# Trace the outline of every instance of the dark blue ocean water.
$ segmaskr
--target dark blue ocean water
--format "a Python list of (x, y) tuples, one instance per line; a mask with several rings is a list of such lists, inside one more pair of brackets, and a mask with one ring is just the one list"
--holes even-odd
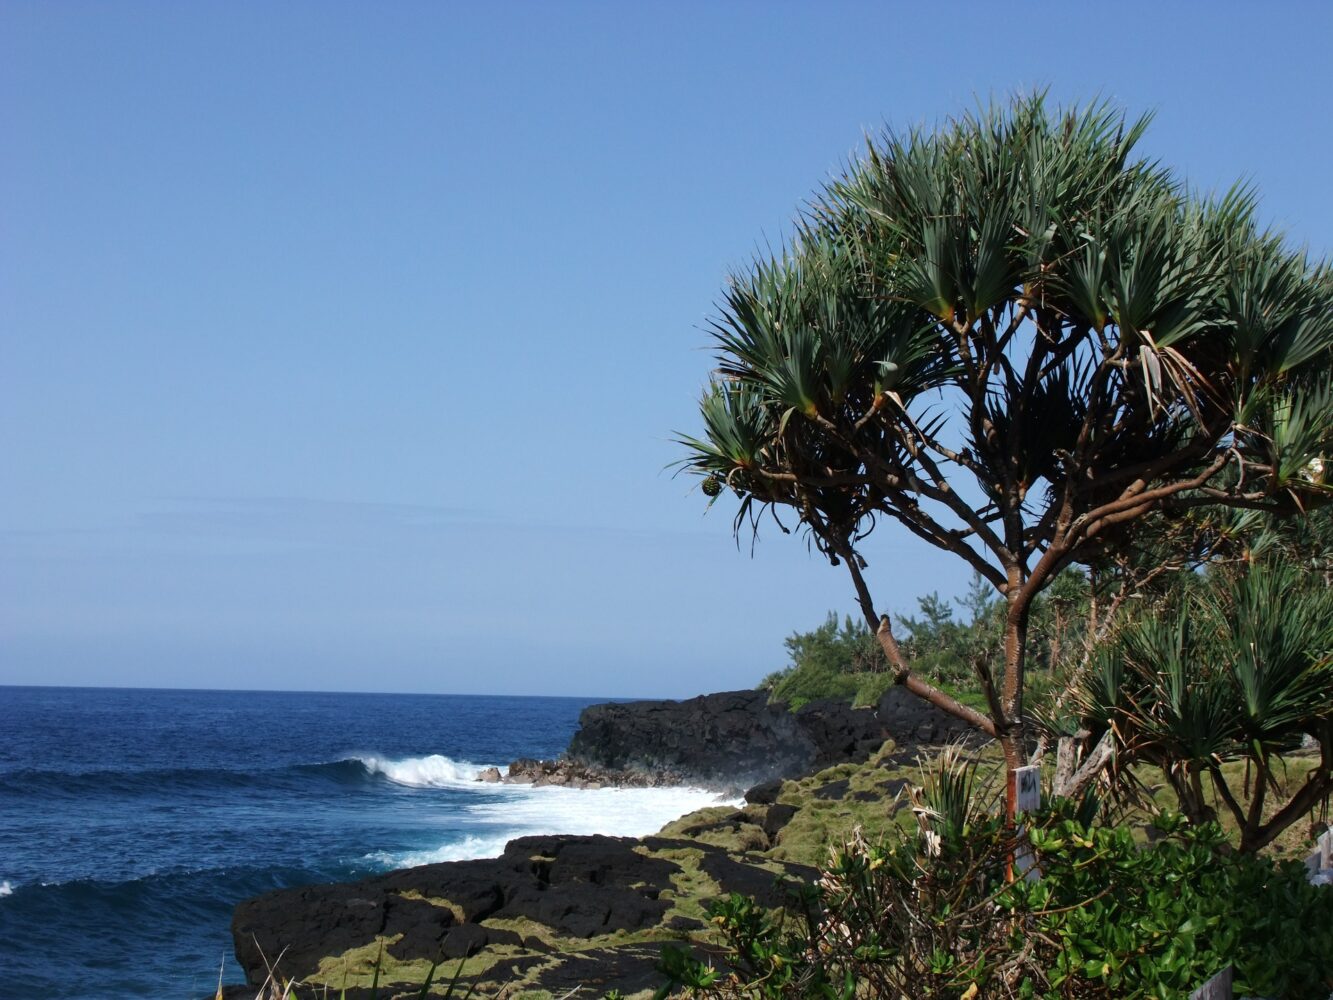
[(705, 794), (682, 789), (576, 791), (485, 785), (473, 781), (478, 768), (523, 756), (550, 757), (564, 750), (582, 708), (596, 699), (375, 695), (0, 687), (0, 999), (188, 1000), (212, 993), (222, 964), (224, 980), (240, 982), (228, 928), (233, 904), (265, 890), (311, 882), (346, 879), (419, 863), (496, 854), (509, 837), (534, 832), (601, 832), (640, 835), (707, 801)]

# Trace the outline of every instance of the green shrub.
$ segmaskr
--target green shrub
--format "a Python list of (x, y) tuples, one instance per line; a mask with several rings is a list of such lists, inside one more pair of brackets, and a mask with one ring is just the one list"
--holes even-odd
[[(895, 631), (903, 655), (916, 673), (963, 703), (984, 711), (988, 705), (977, 684), (975, 663), (984, 662), (994, 674), (1002, 669), (1002, 654), (995, 633), (1003, 615), (1003, 604), (989, 595), (987, 585), (977, 576), (966, 592), (952, 601), (933, 593), (917, 598), (917, 615), (896, 615)], [(789, 665), (765, 677), (758, 686), (795, 709), (808, 702), (821, 699), (851, 700), (855, 705), (874, 705), (895, 680), (875, 635), (864, 621), (830, 611), (822, 624), (813, 630), (793, 632), (784, 642), (789, 656)], [(1052, 685), (1063, 686), (1070, 656), (1082, 650), (1080, 635), (1086, 631), (1088, 581), (1085, 575), (1071, 569), (1058, 576), (1049, 595), (1043, 595), (1034, 606), (1030, 632), (1033, 704), (1043, 704)], [(955, 618), (955, 604), (970, 617)]]
[(790, 666), (765, 678), (760, 687), (768, 689), (775, 700), (787, 702), (794, 709), (807, 702), (825, 698), (854, 700), (864, 679), (883, 675), (888, 680), (882, 653), (874, 636), (864, 624), (847, 617), (840, 623), (836, 613), (830, 612), (823, 624), (812, 631), (794, 633), (784, 641), (790, 657)]
[(1042, 878), (1009, 882), (1005, 871), (1017, 843), (1000, 818), (974, 818), (965, 831), (947, 830), (942, 837), (908, 836), (880, 847), (855, 841), (827, 868), (818, 886), (775, 913), (738, 894), (715, 904), (711, 917), (724, 942), (724, 965), (715, 969), (680, 950), (664, 955), (663, 970), (675, 984), (702, 996), (775, 998), (880, 996), (935, 1000), (967, 998), (1183, 998), (1228, 963), (1236, 965), (1238, 994), (1290, 998), (1326, 997), (1333, 985), (1333, 892), (1306, 884), (1301, 865), (1229, 852), (1217, 825), (1190, 826), (1177, 816), (1157, 821), (1166, 838), (1144, 850), (1126, 827), (1090, 827), (1065, 803), (1027, 821)]

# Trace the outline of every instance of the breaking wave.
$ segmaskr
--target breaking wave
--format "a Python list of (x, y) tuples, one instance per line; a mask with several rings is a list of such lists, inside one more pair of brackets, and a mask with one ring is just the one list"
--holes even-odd
[(557, 834), (637, 837), (651, 835), (676, 818), (709, 805), (740, 804), (708, 790), (687, 787), (575, 789), (553, 786), (535, 787), (519, 785), (473, 785), (488, 792), (482, 800), (468, 803), (460, 810), (459, 821), (477, 831), (453, 838), (434, 849), (399, 852), (374, 852), (365, 859), (388, 868), (401, 868), (433, 863), (499, 856), (509, 840), (524, 836)]
[(403, 786), (425, 788), (454, 787), (461, 785), (475, 785), (478, 772), (485, 766), (465, 761), (457, 761), (441, 755), (434, 755), (393, 760), (374, 755), (350, 759), (359, 762), (368, 774), (381, 776), (389, 781)]

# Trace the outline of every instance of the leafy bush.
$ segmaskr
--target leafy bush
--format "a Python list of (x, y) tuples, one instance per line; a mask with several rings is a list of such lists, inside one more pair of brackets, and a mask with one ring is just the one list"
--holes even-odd
[(882, 847), (855, 841), (833, 860), (820, 882), (776, 914), (737, 894), (714, 905), (712, 919), (723, 940), (718, 968), (677, 949), (664, 955), (663, 970), (675, 985), (706, 997), (805, 997), (908, 996), (925, 1000), (969, 998), (1183, 998), (1229, 962), (1236, 966), (1238, 993), (1291, 998), (1324, 997), (1333, 985), (1333, 892), (1307, 885), (1300, 865), (1227, 852), (1217, 825), (1189, 826), (1179, 816), (1158, 818), (1164, 840), (1144, 850), (1125, 827), (1091, 827), (1068, 801), (1026, 820), (1042, 878), (1010, 883), (1005, 871), (1017, 843), (1013, 832), (997, 817), (971, 815), (966, 824), (944, 823), (942, 835), (909, 837)]
[[(1004, 613), (1003, 603), (993, 598), (981, 578), (976, 576), (967, 590), (952, 602), (933, 592), (917, 599), (916, 614), (896, 616), (896, 631), (901, 651), (915, 672), (963, 703), (980, 708), (987, 704), (977, 685), (975, 666), (981, 660), (996, 677), (1004, 670), (997, 630)], [(875, 704), (896, 679), (874, 634), (863, 620), (830, 612), (822, 625), (810, 631), (792, 633), (785, 641), (790, 661), (787, 667), (766, 677), (758, 686), (795, 708), (817, 699), (849, 700), (859, 705)], [(1029, 635), (1034, 697), (1037, 704), (1064, 675), (1068, 660), (1082, 652), (1089, 603), (1088, 578), (1074, 569), (1057, 576), (1049, 592), (1035, 602)]]
[(760, 684), (769, 691), (775, 700), (784, 701), (796, 708), (809, 701), (830, 698), (868, 703), (857, 696), (867, 680), (882, 679), (885, 686), (892, 681), (878, 643), (865, 624), (848, 617), (840, 623), (837, 614), (831, 611), (822, 625), (812, 631), (794, 633), (784, 641), (792, 664), (786, 669), (771, 675)]

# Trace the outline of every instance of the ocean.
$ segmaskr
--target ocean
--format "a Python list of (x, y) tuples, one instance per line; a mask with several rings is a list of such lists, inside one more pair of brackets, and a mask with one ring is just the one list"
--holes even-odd
[(577, 790), (481, 784), (474, 780), (478, 769), (524, 757), (553, 757), (565, 748), (584, 706), (605, 699), (0, 687), (0, 997), (4, 1000), (189, 1000), (211, 995), (219, 978), (238, 983), (243, 978), (233, 958), (229, 924), (234, 903), (267, 890), (315, 882), (351, 879), (401, 867), (498, 854), (508, 839), (530, 833), (602, 833), (639, 836), (716, 799), (711, 792), (682, 788)]

